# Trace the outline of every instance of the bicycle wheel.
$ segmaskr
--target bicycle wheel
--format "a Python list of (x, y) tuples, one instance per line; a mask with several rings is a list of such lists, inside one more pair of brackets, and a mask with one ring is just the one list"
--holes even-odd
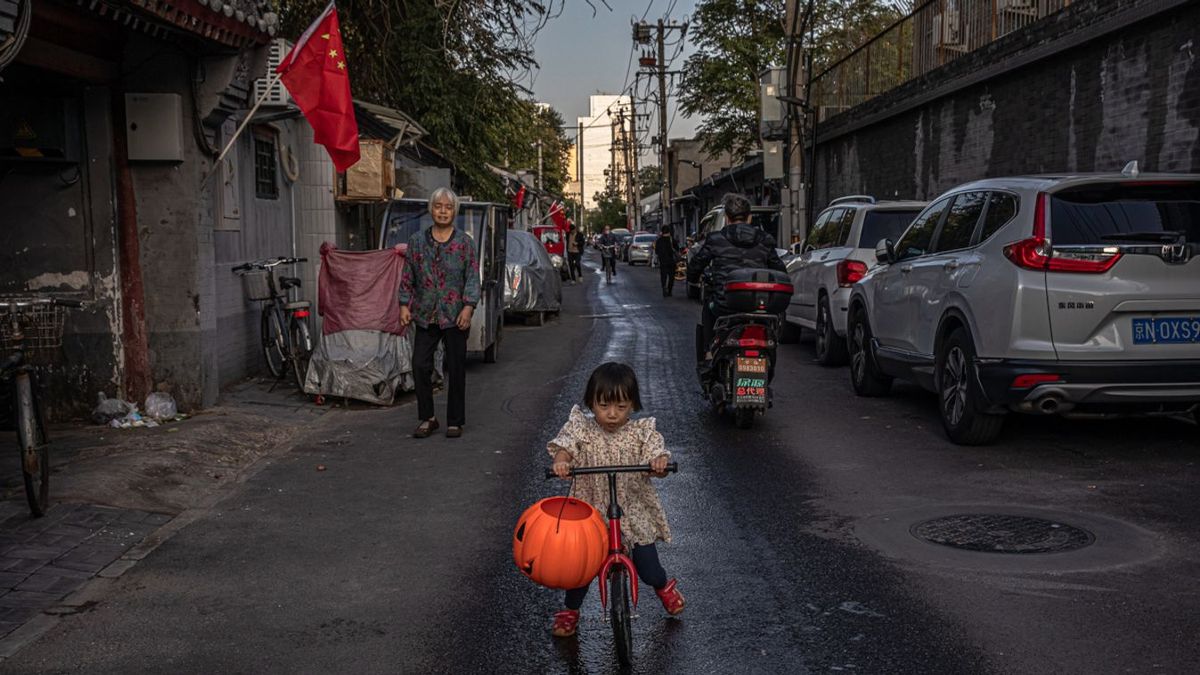
[(43, 515), (48, 507), (50, 466), (48, 445), (46, 441), (41, 411), (32, 389), (31, 377), (27, 374), (19, 374), (16, 378), (17, 427), (23, 479), (28, 502), (32, 515), (37, 518)]
[(610, 570), (608, 580), (610, 617), (618, 661), (622, 667), (629, 667), (632, 662), (633, 651), (629, 583), (637, 581), (629, 579), (627, 570), (623, 567), (614, 567)]
[(297, 387), (303, 391), (311, 353), (311, 341), (307, 325), (302, 319), (294, 318), (290, 321), (291, 349), (292, 353), (290, 359), (293, 373)]
[(612, 266), (614, 263), (610, 260), (604, 260), (602, 263), (605, 269), (606, 284), (611, 284), (612, 276)]
[(276, 378), (283, 378), (286, 355), (281, 323), (276, 309), (272, 305), (263, 310), (261, 332), (264, 356), (270, 373)]

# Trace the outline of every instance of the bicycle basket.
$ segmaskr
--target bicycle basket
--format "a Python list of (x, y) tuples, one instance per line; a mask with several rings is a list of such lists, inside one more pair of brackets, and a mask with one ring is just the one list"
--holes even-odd
[(247, 300), (252, 301), (268, 300), (272, 297), (268, 280), (268, 272), (264, 270), (253, 270), (241, 274), (245, 296)]
[(61, 347), (66, 313), (65, 308), (51, 304), (33, 304), (16, 309), (11, 308), (7, 311), (0, 311), (0, 349), (8, 351), (15, 348), (17, 343), (13, 329), (13, 312), (19, 313), (18, 322), (24, 334), (22, 343), (26, 350), (53, 349)]

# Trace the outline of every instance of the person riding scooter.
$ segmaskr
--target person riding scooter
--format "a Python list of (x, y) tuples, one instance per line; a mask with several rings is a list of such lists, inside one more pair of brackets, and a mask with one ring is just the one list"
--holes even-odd
[(616, 276), (616, 251), (619, 244), (619, 239), (611, 233), (611, 227), (606, 225), (603, 230), (597, 242), (597, 247), (601, 250), (602, 266), (602, 271), (606, 266), (610, 271), (612, 276)]
[(717, 317), (731, 313), (724, 303), (725, 284), (727, 275), (734, 270), (746, 268), (771, 269), (786, 273), (786, 266), (778, 255), (773, 237), (750, 223), (751, 203), (744, 195), (729, 192), (722, 199), (723, 210), (727, 223), (722, 229), (709, 235), (687, 266), (687, 278), (690, 283), (704, 283), (704, 289), (701, 322), (703, 326), (702, 343), (697, 345), (696, 353), (702, 362), (712, 358), (706, 352), (713, 339), (713, 328)]

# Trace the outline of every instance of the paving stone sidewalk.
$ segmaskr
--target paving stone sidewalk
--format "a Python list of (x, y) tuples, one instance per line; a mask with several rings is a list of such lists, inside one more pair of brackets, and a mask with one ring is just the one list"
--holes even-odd
[(156, 529), (172, 519), (172, 515), (83, 504), (55, 504), (43, 518), (31, 519), (20, 502), (8, 501), (0, 505), (0, 510), (9, 515), (0, 524), (0, 639), (38, 614), (53, 607), (66, 595), (76, 590)]

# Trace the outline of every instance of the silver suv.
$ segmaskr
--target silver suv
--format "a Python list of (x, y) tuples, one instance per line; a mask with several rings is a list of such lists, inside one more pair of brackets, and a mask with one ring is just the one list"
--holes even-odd
[(800, 328), (814, 330), (817, 362), (827, 366), (841, 365), (846, 359), (845, 340), (850, 289), (875, 263), (874, 246), (882, 239), (897, 239), (927, 203), (912, 201), (877, 201), (871, 196), (856, 195), (835, 199), (819, 214), (798, 255), (787, 261), (787, 270), (795, 290), (785, 315), (784, 341), (795, 341)]
[(1138, 174), (1132, 163), (1123, 174), (994, 178), (956, 187), (931, 203), (896, 242), (880, 241), (876, 253), (881, 265), (872, 269), (852, 288), (848, 334), (852, 386), (860, 396), (886, 395), (895, 376), (937, 392), (943, 425), (950, 439), (960, 444), (985, 444), (998, 436), (1006, 411), (1051, 414), (1072, 411), (1196, 412), (1200, 397), (1200, 174)]

